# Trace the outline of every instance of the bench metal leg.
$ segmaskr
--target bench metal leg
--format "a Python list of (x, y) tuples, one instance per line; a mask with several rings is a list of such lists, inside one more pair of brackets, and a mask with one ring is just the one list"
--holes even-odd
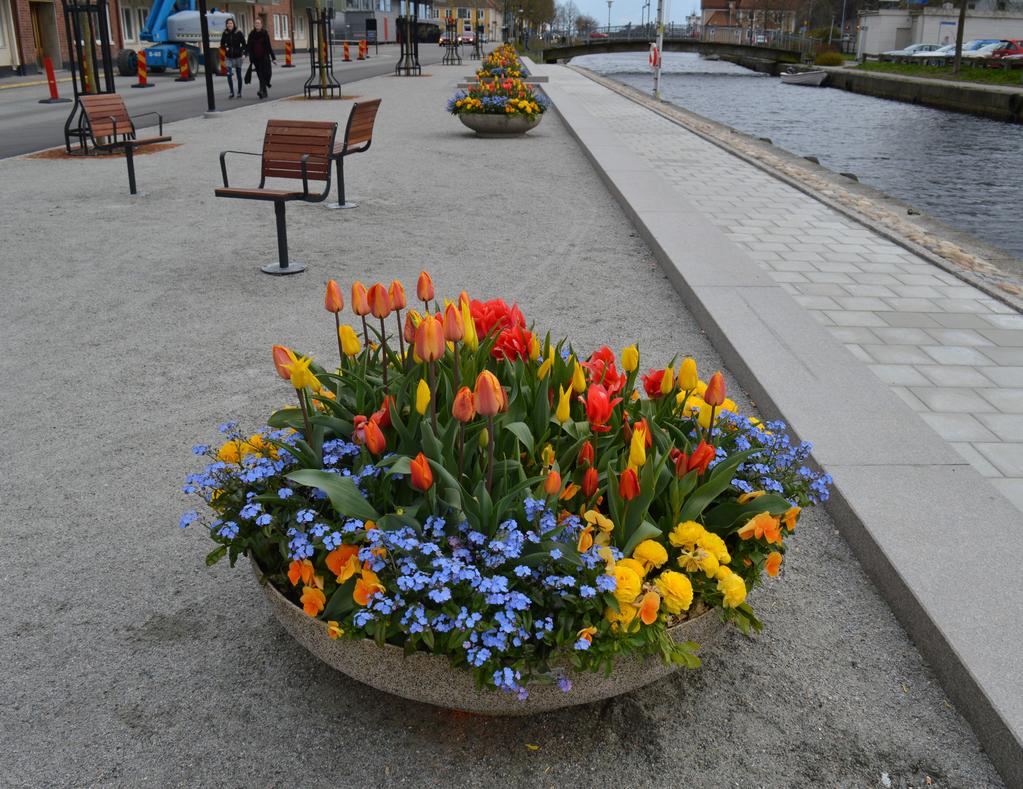
[(339, 155), (336, 159), (336, 163), (338, 190), (338, 202), (327, 204), (327, 208), (334, 209), (349, 209), (356, 208), (359, 204), (346, 201), (344, 180), (343, 157)]
[(133, 156), (133, 150), (134, 146), (130, 145), (124, 145), (128, 174), (130, 194), (137, 195), (136, 181), (135, 176)]
[(260, 269), (265, 273), (277, 276), (298, 273), (304, 271), (306, 267), (300, 263), (290, 263), (288, 255), (288, 250), (285, 211), (285, 203), (281, 201), (274, 202), (279, 256), (279, 263), (265, 265)]

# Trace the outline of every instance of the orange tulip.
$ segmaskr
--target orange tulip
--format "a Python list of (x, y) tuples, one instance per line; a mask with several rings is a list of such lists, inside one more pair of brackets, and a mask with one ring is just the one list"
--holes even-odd
[(356, 603), (362, 606), (368, 605), (371, 599), (374, 594), (386, 591), (385, 587), (381, 584), (377, 575), (369, 569), (363, 569), (361, 576), (356, 582), (355, 588), (353, 592), (353, 598)]
[(427, 272), (421, 270), (417, 284), (417, 295), (420, 301), (427, 302), (434, 299), (434, 286), (431, 277)]
[(497, 377), (490, 370), (484, 370), (477, 377), (474, 394), (477, 412), (481, 415), (489, 417), (501, 412), (507, 407), (507, 396)]
[(354, 575), (359, 569), (358, 555), (359, 551), (358, 546), (344, 544), (328, 553), (325, 561), (328, 568), (335, 576), (338, 584), (342, 584)]
[(376, 283), (370, 287), (368, 294), (368, 301), (372, 314), (379, 319), (386, 318), (391, 312), (391, 307), (390, 300), (387, 289), (380, 283)]
[(561, 488), (561, 478), (559, 473), (555, 470), (551, 470), (546, 479), (544, 485), (544, 490), (548, 496), (552, 496), (559, 492)]
[(275, 367), (278, 374), (282, 379), (290, 381), (291, 374), (290, 370), (297, 358), (291, 350), (283, 346), (275, 345), (271, 348)]
[(403, 330), (403, 336), (406, 342), (413, 343), (415, 338), (416, 330), (416, 325), (412, 310), (406, 313)]
[(640, 605), (640, 618), (643, 623), (647, 625), (651, 625), (656, 621), (661, 601), (660, 595), (653, 591), (648, 591), (644, 596)]
[(473, 393), (467, 386), (462, 386), (455, 396), (452, 408), (452, 415), (459, 421), (464, 423), (472, 420), (476, 414)]
[(772, 577), (778, 576), (783, 558), (781, 553), (775, 551), (769, 554), (765, 567), (767, 574)]
[(367, 291), (364, 285), (357, 280), (352, 287), (352, 308), (356, 315), (363, 316), (370, 314), (370, 309), (367, 296)]
[(329, 312), (338, 313), (343, 309), (344, 301), (338, 283), (332, 279), (327, 281), (325, 300), (325, 309)]
[(442, 323), (445, 341), (454, 342), (460, 342), (464, 336), (464, 328), (459, 311), (454, 304), (448, 304), (445, 310)]
[(305, 613), (311, 617), (317, 616), (325, 607), (326, 599), (324, 592), (315, 586), (304, 586), (301, 597), (301, 601)]
[(595, 456), (594, 448), (591, 442), (587, 440), (583, 444), (579, 453), (577, 463), (580, 465), (592, 466), (594, 464)]
[(314, 572), (314, 568), (312, 562), (306, 558), (302, 560), (293, 560), (289, 567), (288, 576), (293, 586), (297, 586), (300, 579), (305, 584), (309, 584), (312, 580)]
[(724, 379), (720, 372), (715, 372), (711, 377), (703, 397), (704, 401), (711, 406), (718, 407), (722, 405), (726, 398), (726, 388)]
[(621, 474), (619, 482), (619, 493), (625, 501), (630, 501), (640, 493), (640, 487), (637, 474), (634, 469), (630, 468)]
[(433, 477), (431, 468), (429, 462), (423, 453), (419, 452), (415, 458), (410, 462), (411, 476), (411, 483), (416, 489), (425, 492), (433, 485)]
[(587, 525), (582, 531), (579, 536), (577, 544), (577, 551), (580, 553), (584, 553), (591, 548), (594, 542), (592, 534), (593, 528), (591, 525)]
[(584, 472), (582, 488), (584, 494), (587, 499), (591, 498), (597, 491), (599, 483), (599, 476), (597, 470), (591, 466)]
[(389, 289), (389, 297), (392, 310), (403, 310), (406, 306), (406, 296), (404, 288), (401, 282), (397, 280), (393, 280)]
[(378, 455), (386, 449), (386, 440), (377, 422), (371, 419), (366, 422), (363, 426), (364, 443), (369, 452), (374, 455)]
[(442, 322), (433, 316), (427, 315), (420, 323), (416, 330), (415, 339), (415, 353), (422, 361), (429, 362), (435, 361), (443, 356), (446, 348)]

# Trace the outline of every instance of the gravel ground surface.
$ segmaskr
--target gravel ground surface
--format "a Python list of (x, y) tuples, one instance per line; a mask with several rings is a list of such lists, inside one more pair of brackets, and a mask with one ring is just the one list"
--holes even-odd
[(355, 212), (296, 205), (288, 211), (292, 256), (310, 265), (306, 274), (277, 280), (257, 272), (275, 250), (271, 206), (213, 198), (220, 148), (258, 150), (266, 117), (342, 118), (349, 104), (271, 103), (169, 127), (180, 147), (136, 160), (142, 199), (128, 200), (123, 161), (0, 161), (6, 264), (0, 270), (0, 364), (5, 442), (0, 539), (3, 609), (0, 615), (0, 783), (13, 786), (150, 785), (340, 786), (427, 785), (780, 787), (999, 786), (999, 778), (823, 512), (803, 518), (782, 576), (753, 599), (767, 627), (757, 639), (732, 632), (705, 652), (704, 666), (616, 700), (525, 720), (486, 719), (402, 701), (347, 680), (301, 650), (272, 618), (246, 568), (203, 567), (208, 540), (200, 529), (179, 532), (176, 519), (191, 503), (178, 489), (185, 474), (197, 467), (190, 445), (215, 439), (216, 424), (229, 418), (254, 428), (287, 394), (272, 371), (269, 346), (280, 341), (330, 357), (332, 321), (321, 308), (323, 282), (401, 278), (408, 284), (426, 266), (442, 291), (517, 300), (528, 318), (588, 349), (638, 340), (651, 365), (680, 352), (696, 355), (705, 371), (720, 366), (719, 358), (555, 115), (521, 141), (477, 140), (443, 112), (443, 101), (468, 68), (432, 67), (430, 79), (379, 78), (352, 85), (352, 93), (384, 99), (371, 152), (349, 160), (349, 195), (362, 203)]

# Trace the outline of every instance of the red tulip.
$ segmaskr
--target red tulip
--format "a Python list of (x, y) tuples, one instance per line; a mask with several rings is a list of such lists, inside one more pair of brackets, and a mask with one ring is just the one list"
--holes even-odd
[(393, 405), (393, 399), (390, 395), (386, 395), (379, 410), (373, 413), (370, 418), (373, 421), (382, 429), (389, 429), (392, 425), (389, 406)]
[(645, 392), (650, 399), (658, 399), (664, 395), (661, 391), (661, 386), (665, 371), (664, 369), (658, 370), (650, 369), (648, 373), (642, 376), (642, 380)]
[(357, 280), (352, 287), (352, 308), (356, 315), (363, 316), (370, 314), (370, 309), (367, 297), (367, 291), (364, 285)]
[(387, 289), (380, 283), (376, 283), (370, 287), (368, 294), (368, 300), (371, 311), (374, 316), (379, 319), (386, 318), (391, 312), (390, 298)]
[(630, 468), (621, 474), (619, 481), (619, 495), (626, 501), (630, 501), (640, 494), (640, 487), (637, 474), (634, 469)]
[(459, 421), (464, 423), (472, 420), (475, 416), (476, 412), (473, 393), (467, 386), (462, 386), (455, 396), (452, 408), (452, 415)]
[(561, 478), (559, 473), (552, 469), (545, 480), (544, 489), (548, 496), (552, 496), (559, 492), (561, 488)]
[(611, 429), (606, 423), (611, 417), (614, 407), (621, 402), (621, 398), (610, 399), (607, 390), (600, 384), (591, 384), (587, 392), (585, 403), (587, 416), (591, 429), (595, 432), (606, 432)]
[(424, 492), (428, 490), (433, 484), (433, 477), (431, 468), (427, 459), (423, 453), (419, 452), (415, 458), (410, 462), (411, 478), (411, 484), (417, 489)]
[(386, 449), (386, 440), (377, 422), (371, 419), (363, 425), (364, 444), (372, 455), (378, 455)]
[(591, 466), (594, 464), (595, 456), (594, 447), (590, 441), (585, 441), (580, 450), (577, 463), (581, 465), (585, 464)]
[(721, 406), (724, 402), (726, 398), (726, 388), (724, 379), (720, 372), (715, 372), (710, 379), (703, 397), (704, 401), (709, 405), (717, 407)]
[(452, 342), (460, 342), (464, 336), (464, 328), (459, 311), (454, 304), (448, 304), (445, 309), (442, 321), (444, 336), (445, 340)]
[(475, 386), (474, 397), (477, 412), (483, 416), (493, 416), (507, 408), (507, 396), (497, 377), (490, 370), (484, 370), (478, 375)]
[(431, 362), (435, 361), (443, 356), (446, 349), (442, 322), (433, 316), (428, 315), (422, 319), (416, 330), (415, 339), (415, 353), (423, 362)]
[(389, 289), (389, 297), (392, 310), (400, 310), (406, 308), (406, 297), (404, 288), (401, 282), (397, 280), (393, 280)]
[(420, 301), (427, 302), (434, 299), (434, 286), (430, 276), (427, 272), (422, 271), (419, 276), (417, 284), (417, 295)]
[(714, 448), (701, 440), (695, 450), (688, 456), (680, 450), (673, 448), (669, 453), (669, 458), (674, 465), (676, 476), (681, 479), (689, 472), (696, 469), (699, 475), (706, 473), (709, 463), (717, 456)]
[(587, 468), (584, 474), (582, 488), (584, 494), (587, 499), (592, 498), (598, 489), (599, 481), (599, 476), (597, 470), (592, 466)]
[(338, 283), (332, 279), (327, 282), (325, 300), (325, 309), (329, 312), (338, 313), (343, 309), (344, 303), (342, 295)]
[(291, 366), (296, 360), (295, 354), (289, 349), (283, 346), (277, 345), (273, 345), (272, 350), (274, 364), (277, 372), (280, 377), (285, 380), (290, 380), (291, 375), (290, 370)]

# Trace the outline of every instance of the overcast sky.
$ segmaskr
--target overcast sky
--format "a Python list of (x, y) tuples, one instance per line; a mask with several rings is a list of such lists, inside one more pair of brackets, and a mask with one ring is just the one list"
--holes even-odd
[[(643, 0), (612, 0), (611, 13), (611, 25), (616, 26), (631, 22), (639, 24), (642, 14)], [(699, 7), (697, 0), (664, 0), (664, 18), (666, 23), (672, 21), (682, 23), (688, 14)], [(602, 25), (607, 25), (608, 11), (606, 0), (574, 0), (581, 12), (595, 18)], [(657, 0), (650, 0), (650, 15), (652, 19), (656, 17)]]

